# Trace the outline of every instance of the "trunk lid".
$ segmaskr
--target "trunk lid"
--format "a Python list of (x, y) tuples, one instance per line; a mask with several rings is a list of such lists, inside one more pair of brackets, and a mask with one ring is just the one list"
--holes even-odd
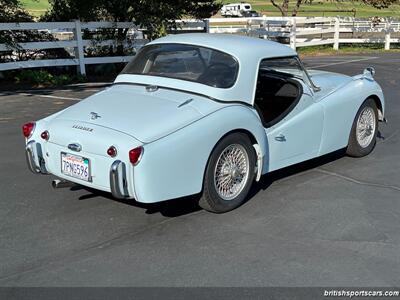
[(115, 85), (90, 97), (67, 109), (55, 118), (52, 122), (71, 121), (67, 126), (75, 125), (84, 127), (88, 124), (111, 129), (117, 132), (123, 133), (132, 137), (143, 143), (149, 143), (183, 127), (218, 109), (222, 105), (209, 99), (199, 96), (183, 92), (164, 89), (160, 89), (150, 92), (143, 86), (127, 85)]
[(118, 156), (123, 154), (123, 158), (124, 160), (130, 150), (143, 144), (142, 143), (128, 134), (105, 127), (86, 122), (70, 120), (64, 120), (55, 118), (49, 124), (49, 130), (50, 136), (49, 143), (62, 147), (65, 152), (73, 153), (75, 152), (68, 149), (68, 145), (73, 144), (77, 144), (81, 146), (82, 153), (89, 154), (94, 154), (108, 157), (107, 150), (110, 146), (116, 147), (118, 152)]

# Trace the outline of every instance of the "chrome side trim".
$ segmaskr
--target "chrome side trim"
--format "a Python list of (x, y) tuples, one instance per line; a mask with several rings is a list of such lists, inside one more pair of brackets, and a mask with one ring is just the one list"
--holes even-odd
[(111, 166), (110, 171), (110, 186), (111, 192), (114, 197), (118, 199), (124, 199), (128, 197), (129, 197), (129, 195), (127, 189), (127, 183), (126, 176), (125, 165), (122, 161), (118, 160), (115, 160)]
[(35, 145), (35, 141), (33, 140), (29, 142), (28, 142), (26, 146), (26, 151), (25, 151), (27, 163), (29, 169), (32, 173), (37, 174), (41, 172), (41, 170), (40, 166), (37, 166), (35, 159), (34, 149)]

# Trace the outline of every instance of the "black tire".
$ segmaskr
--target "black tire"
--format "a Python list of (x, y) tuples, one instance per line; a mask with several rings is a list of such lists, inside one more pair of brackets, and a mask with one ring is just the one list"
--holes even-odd
[[(227, 212), (236, 208), (243, 204), (247, 200), (247, 195), (250, 189), (255, 176), (256, 154), (250, 138), (245, 133), (233, 133), (222, 139), (215, 147), (209, 159), (204, 177), (203, 186), (203, 192), (198, 204), (205, 210), (216, 213), (222, 213)], [(234, 198), (227, 200), (221, 197), (217, 190), (214, 178), (214, 174), (216, 171), (216, 166), (222, 153), (230, 147), (238, 147), (246, 152), (248, 159), (248, 172), (247, 179), (244, 181), (240, 191)]]
[[(350, 134), (348, 145), (346, 152), (347, 155), (354, 157), (362, 157), (367, 155), (372, 152), (376, 144), (376, 139), (378, 131), (378, 112), (376, 104), (374, 100), (369, 98), (370, 99), (365, 100), (359, 109), (355, 117)], [(357, 123), (361, 114), (367, 108), (373, 109), (374, 115), (375, 125), (374, 132), (372, 132), (372, 140), (366, 145), (361, 145), (357, 138)]]

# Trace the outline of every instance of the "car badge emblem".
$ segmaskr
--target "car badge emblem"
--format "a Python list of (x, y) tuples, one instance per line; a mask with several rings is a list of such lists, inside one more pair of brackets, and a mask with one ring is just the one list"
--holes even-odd
[(92, 120), (97, 120), (95, 119), (101, 118), (101, 116), (95, 112), (91, 112), (90, 115)]

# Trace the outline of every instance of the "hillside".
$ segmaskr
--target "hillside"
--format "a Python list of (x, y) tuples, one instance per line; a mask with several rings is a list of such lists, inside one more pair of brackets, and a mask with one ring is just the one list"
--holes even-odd
[[(396, 17), (400, 18), (400, 5), (394, 5), (387, 9), (380, 10), (360, 3), (349, 0), (345, 0), (340, 2), (333, 2), (329, 0), (319, 0), (317, 1), (313, 1), (312, 5), (308, 4), (303, 4), (298, 15), (301, 16), (353, 16), (355, 12), (355, 17), (371, 17), (375, 16), (388, 17)], [(279, 16), (280, 14), (278, 10), (271, 4), (269, 0), (247, 0), (248, 3), (252, 4), (253, 8), (254, 9), (268, 16)], [(33, 15), (38, 16), (42, 15), (45, 12), (49, 5), (48, 0), (22, 0), (22, 2), (25, 6)], [(233, 0), (222, 0), (223, 3), (228, 3), (241, 2)], [(293, 7), (295, 2), (292, 1), (291, 7)]]
[[(353, 16), (355, 12), (355, 17), (371, 17), (375, 16), (388, 17), (396, 17), (400, 18), (400, 5), (394, 5), (387, 9), (380, 10), (360, 3), (349, 0), (345, 0), (340, 2), (333, 2), (329, 0), (320, 0), (314, 1), (310, 4), (303, 4), (300, 8), (299, 16)], [(247, 2), (251, 4), (254, 10), (256, 10), (268, 16), (280, 16), (279, 10), (273, 6), (269, 0), (248, 0)], [(223, 0), (222, 3), (231, 3), (240, 2), (242, 1)], [(290, 8), (294, 7), (295, 1), (291, 1)], [(281, 0), (275, 0), (279, 3)]]

